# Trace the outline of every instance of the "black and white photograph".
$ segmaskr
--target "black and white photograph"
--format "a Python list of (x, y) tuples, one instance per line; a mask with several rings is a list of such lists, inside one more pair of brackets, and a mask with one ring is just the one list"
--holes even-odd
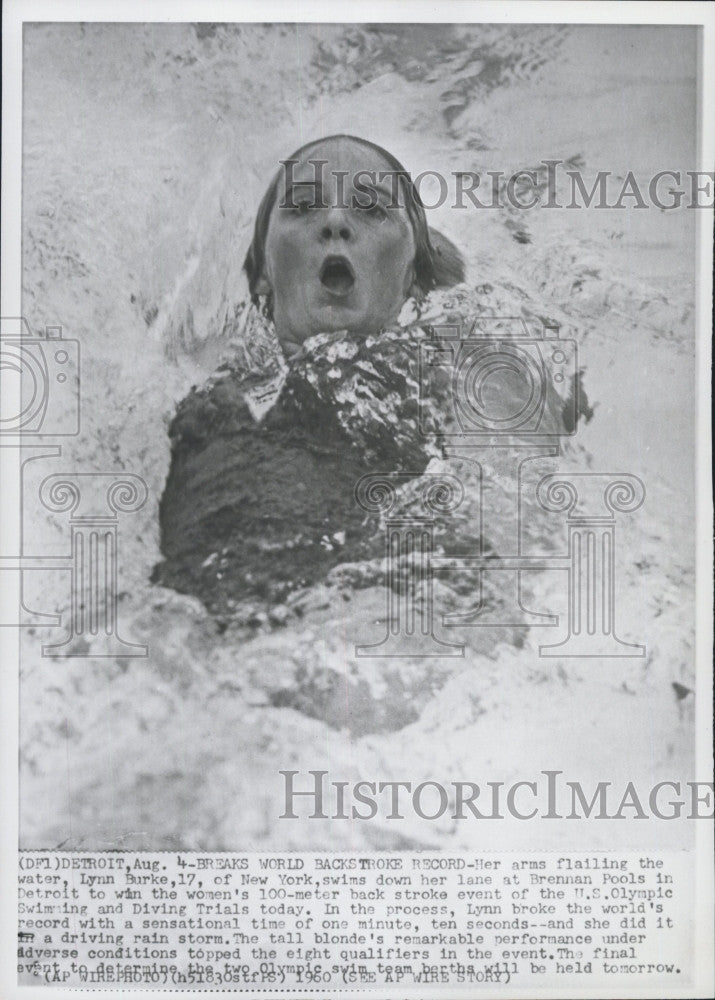
[[(603, 996), (705, 996), (712, 976), (712, 861), (702, 847), (712, 837), (710, 363), (714, 166), (706, 81), (712, 85), (712, 10), (701, 4), (590, 4), (470, 4), (325, 5), (183, 4), (48, 4), (12, 3), (3, 13), (9, 84), (2, 129), (15, 145), (4, 158), (1, 452), (5, 493), (0, 568), (5, 679), (17, 742), (4, 757), (20, 861), (17, 996), (27, 987), (102, 989), (389, 990), (392, 996), (545, 995), (603, 989)], [(190, 936), (223, 913), (228, 921), (215, 941)]]

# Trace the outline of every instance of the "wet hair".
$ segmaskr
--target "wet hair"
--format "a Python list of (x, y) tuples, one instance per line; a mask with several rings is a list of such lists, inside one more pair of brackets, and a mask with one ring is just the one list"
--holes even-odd
[[(406, 208), (413, 232), (416, 246), (414, 263), (416, 284), (424, 295), (435, 287), (449, 287), (463, 281), (465, 277), (464, 262), (460, 251), (444, 236), (428, 226), (424, 207), (418, 191), (404, 167), (395, 157), (379, 145), (354, 136), (339, 134), (315, 140), (301, 147), (284, 162), (300, 160), (312, 148), (334, 139), (346, 139), (357, 143), (381, 155), (397, 175), (402, 204)], [(283, 171), (279, 170), (272, 180), (260, 204), (255, 223), (252, 241), (244, 262), (252, 301), (257, 305), (259, 298), (258, 288), (265, 264), (265, 248), (271, 213), (277, 199)], [(269, 294), (266, 303), (266, 313), (272, 316), (272, 302)]]

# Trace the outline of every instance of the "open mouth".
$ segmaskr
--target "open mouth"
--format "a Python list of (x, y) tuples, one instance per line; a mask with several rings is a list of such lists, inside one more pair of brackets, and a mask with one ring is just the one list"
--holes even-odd
[(324, 260), (320, 273), (320, 280), (323, 286), (334, 295), (345, 296), (352, 290), (355, 282), (355, 276), (349, 261), (343, 256), (329, 256)]

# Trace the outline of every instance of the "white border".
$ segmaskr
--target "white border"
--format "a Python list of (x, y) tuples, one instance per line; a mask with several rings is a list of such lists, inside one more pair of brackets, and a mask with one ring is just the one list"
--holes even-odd
[[(700, 125), (702, 129), (697, 170), (712, 170), (715, 163), (715, 117), (711, 95), (715, 94), (715, 7), (707, 2), (658, 3), (642, 2), (484, 2), (480, 0), (371, 0), (330, 3), (325, 0), (79, 0), (8, 0), (3, 4), (2, 315), (20, 316), (21, 263), (20, 259), (21, 205), (21, 50), (23, 21), (57, 21), (174, 22), (197, 21), (428, 22), (691, 24), (703, 25)], [(711, 211), (698, 211), (697, 353), (698, 359), (696, 466), (697, 502), (697, 722), (696, 780), (712, 781), (712, 543), (710, 384), (713, 256)], [(18, 776), (17, 769), (18, 636), (14, 629), (0, 628), (0, 657), (2, 693), (0, 700), (1, 801), (11, 807), (3, 809), (0, 839), (0, 998), (36, 998), (37, 987), (17, 987), (15, 943), (17, 903), (16, 877)], [(713, 880), (712, 827), (704, 822), (698, 827), (696, 887), (697, 939), (694, 989), (670, 990), (669, 997), (711, 996), (715, 977), (713, 958)], [(4, 551), (12, 551), (12, 522), (19, 507), (12, 455), (1, 449), (3, 488), (0, 498), (0, 535)], [(78, 995), (77, 990), (53, 989), (47, 1000), (65, 1000)], [(629, 991), (629, 997), (662, 997), (663, 989)], [(118, 996), (115, 990), (79, 991), (84, 998)], [(545, 997), (542, 990), (517, 990), (507, 993), (512, 997)], [(578, 992), (578, 996), (598, 998), (608, 995), (601, 989)], [(124, 990), (121, 995), (149, 996), (153, 990)], [(550, 992), (552, 996), (574, 997), (573, 988)], [(482, 989), (479, 994), (506, 997), (505, 991)], [(425, 992), (421, 996), (445, 996), (445, 991)], [(611, 996), (623, 996), (623, 989), (611, 991)]]
[(341, 23), (390, 22), (517, 23), (689, 24), (712, 25), (713, 17), (708, 0), (676, 2), (652, 2), (648, 0), (592, 0), (588, 2), (567, 2), (563, 0), (345, 0), (338, 6), (326, 0), (5, 0), (3, 18), (25, 21), (194, 22), (242, 21), (264, 23), (269, 21)]
[[(697, 238), (698, 268), (696, 290), (696, 328), (697, 374), (695, 464), (696, 480), (696, 681), (698, 696), (696, 703), (696, 780), (713, 781), (713, 545), (713, 522), (711, 393), (713, 310), (713, 212), (697, 216)], [(695, 900), (696, 926), (696, 982), (710, 982), (712, 993), (715, 976), (713, 945), (715, 938), (715, 916), (713, 912), (713, 886), (715, 875), (712, 828), (704, 825), (696, 834), (697, 880)], [(712, 97), (715, 92), (715, 9), (710, 4), (708, 20), (704, 27), (700, 59), (699, 125), (702, 130), (698, 152), (698, 170), (715, 170), (715, 116)]]

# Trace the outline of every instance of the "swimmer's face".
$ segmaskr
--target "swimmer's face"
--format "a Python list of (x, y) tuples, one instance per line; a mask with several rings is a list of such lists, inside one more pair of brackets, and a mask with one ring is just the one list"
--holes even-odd
[[(286, 345), (297, 344), (316, 333), (344, 330), (366, 335), (376, 332), (396, 318), (409, 293), (414, 278), (415, 240), (403, 197), (396, 195), (390, 164), (376, 151), (350, 139), (338, 138), (313, 145), (293, 168), (283, 171), (276, 203), (271, 213), (265, 247), (265, 268), (261, 285), (273, 295), (273, 315), (279, 337)], [(320, 168), (313, 165), (316, 160), (328, 161)], [(388, 172), (381, 182), (379, 172)]]

